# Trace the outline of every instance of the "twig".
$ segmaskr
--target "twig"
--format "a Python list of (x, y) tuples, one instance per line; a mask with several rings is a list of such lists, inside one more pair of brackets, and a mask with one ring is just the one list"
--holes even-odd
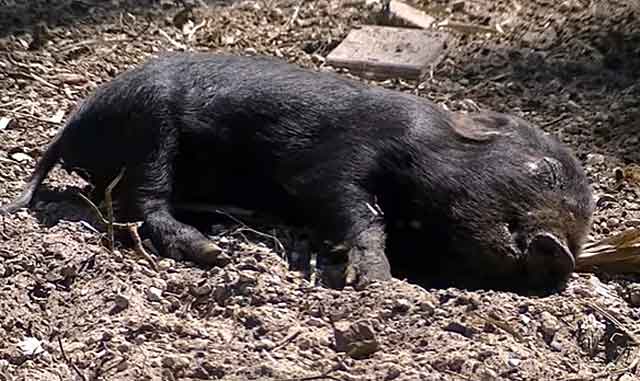
[(523, 342), (525, 340), (519, 332), (518, 332), (506, 322), (498, 320), (488, 316), (484, 316), (477, 312), (473, 311), (472, 310), (471, 314), (491, 324), (492, 324), (506, 332), (510, 334), (519, 342)]
[(470, 33), (477, 32), (493, 33), (500, 34), (504, 33), (495, 28), (480, 25), (465, 23), (453, 22), (446, 20), (441, 22), (436, 25), (438, 27), (445, 27), (458, 30), (458, 31)]
[(561, 115), (561, 116), (554, 119), (548, 122), (540, 124), (540, 127), (544, 128), (545, 127), (549, 127), (554, 125), (564, 120), (569, 116), (566, 115)]
[(19, 71), (15, 72), (12, 72), (8, 74), (14, 76), (19, 76), (31, 79), (41, 83), (42, 84), (53, 89), (58, 90), (58, 87), (52, 84), (41, 77), (37, 75), (30, 72), (26, 72)]
[[(594, 302), (587, 301), (583, 301), (582, 304), (587, 306), (595, 310), (616, 326), (616, 328), (623, 332), (629, 339), (637, 345), (640, 345), (640, 338), (630, 330), (612, 314), (608, 311)], [(640, 360), (640, 347), (633, 352), (632, 359), (628, 366), (622, 367), (621, 368), (612, 370), (609, 374), (618, 374), (630, 371), (637, 367)]]
[[(100, 210), (91, 200), (81, 193), (76, 194), (85, 201), (92, 209), (102, 224), (106, 225), (110, 223), (104, 216)], [(134, 223), (123, 223), (113, 222), (113, 226), (117, 228), (124, 229), (128, 229), (132, 225), (137, 225)]]
[(163, 30), (159, 28), (158, 27), (158, 32), (168, 40), (175, 48), (183, 50), (183, 49), (187, 49), (186, 48), (184, 45), (177, 42), (172, 38)]
[(296, 20), (298, 18), (301, 7), (304, 1), (305, 0), (300, 0), (296, 6), (296, 7), (292, 16), (287, 22), (284, 27), (285, 30), (289, 28)]
[(132, 224), (128, 226), (129, 233), (134, 242), (134, 248), (136, 252), (147, 260), (154, 271), (158, 271), (157, 263), (156, 263), (154, 258), (148, 253), (142, 244), (142, 241), (139, 234), (138, 229), (138, 224)]
[(624, 333), (636, 344), (640, 344), (640, 338), (639, 338), (614, 316), (608, 311), (603, 308), (594, 302), (588, 301), (583, 301), (582, 303), (587, 306), (595, 310), (605, 317), (608, 320), (615, 325), (618, 329)]
[(204, 20), (199, 24), (193, 27), (193, 29), (188, 33), (187, 37), (187, 41), (191, 41), (196, 32), (209, 23), (209, 19), (205, 19), (207, 20)]
[(235, 230), (234, 229), (234, 233), (240, 233), (243, 231), (247, 231), (266, 238), (272, 239), (276, 244), (280, 250), (282, 250), (283, 254), (287, 252), (284, 246), (278, 238), (272, 235), (265, 233), (259, 231), (251, 228), (239, 219), (221, 210), (216, 210), (216, 212), (225, 216), (229, 218), (235, 222), (241, 225), (242, 227)]
[(297, 330), (285, 338), (277, 344), (271, 349), (271, 351), (275, 351), (275, 350), (284, 346), (291, 342), (301, 334), (303, 332), (299, 329), (297, 329)]
[(300, 0), (297, 5), (292, 16), (285, 24), (282, 28), (278, 29), (278, 32), (273, 36), (267, 40), (267, 43), (270, 43), (280, 37), (284, 32), (284, 31), (288, 30), (290, 26), (298, 17), (300, 10), (301, 7), (304, 1), (305, 0)]
[(114, 228), (112, 196), (112, 192), (122, 178), (124, 174), (126, 167), (123, 167), (116, 178), (106, 187), (104, 196), (107, 209), (107, 217), (108, 219), (107, 230), (109, 250), (113, 252), (114, 246)]
[(30, 118), (35, 120), (37, 121), (58, 125), (62, 123), (55, 121), (50, 120), (52, 119), (47, 119), (26, 113), (15, 111), (0, 110), (4, 113), (9, 114), (13, 114), (14, 117), (26, 118)]
[(87, 381), (85, 376), (77, 367), (67, 356), (64, 349), (60, 336), (57, 337), (57, 338), (59, 346), (62, 356), (65, 361), (76, 373), (83, 381)]

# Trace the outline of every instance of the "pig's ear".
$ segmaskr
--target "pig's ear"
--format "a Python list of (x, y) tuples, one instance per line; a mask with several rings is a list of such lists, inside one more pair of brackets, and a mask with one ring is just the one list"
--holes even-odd
[(543, 183), (546, 184), (550, 190), (562, 185), (563, 179), (562, 175), (563, 171), (563, 166), (561, 162), (554, 158), (545, 156), (546, 157), (536, 158), (525, 163), (526, 168), (532, 176), (538, 179)]
[(510, 118), (504, 117), (499, 117), (482, 113), (474, 114), (451, 113), (451, 126), (456, 135), (464, 139), (479, 142), (489, 142), (500, 136), (507, 135), (509, 130), (506, 125), (514, 123)]

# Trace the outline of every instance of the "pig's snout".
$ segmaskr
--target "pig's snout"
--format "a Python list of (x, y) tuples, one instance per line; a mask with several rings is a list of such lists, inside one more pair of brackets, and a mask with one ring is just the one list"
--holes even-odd
[(549, 233), (539, 233), (534, 236), (529, 243), (524, 260), (527, 274), (529, 280), (534, 286), (543, 287), (554, 287), (566, 279), (575, 268), (575, 259), (573, 255), (566, 245), (554, 235)]

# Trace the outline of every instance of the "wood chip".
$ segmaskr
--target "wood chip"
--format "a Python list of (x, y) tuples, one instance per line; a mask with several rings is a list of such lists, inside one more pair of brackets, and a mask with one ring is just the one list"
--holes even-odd
[(51, 121), (49, 122), (58, 124), (62, 122), (64, 118), (65, 112), (64, 110), (59, 110), (54, 114), (55, 115), (48, 120)]
[(389, 10), (392, 16), (402, 20), (408, 24), (414, 26), (426, 29), (430, 28), (435, 21), (435, 18), (420, 10), (400, 1), (392, 0), (389, 5)]

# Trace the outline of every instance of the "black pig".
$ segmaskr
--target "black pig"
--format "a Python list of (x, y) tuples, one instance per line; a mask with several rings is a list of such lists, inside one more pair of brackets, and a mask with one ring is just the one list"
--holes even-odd
[[(458, 114), (445, 111), (423, 98), (362, 84), (336, 75), (305, 70), (273, 58), (225, 56), (202, 53), (176, 53), (153, 59), (98, 88), (75, 112), (44, 153), (22, 195), (1, 210), (7, 213), (29, 205), (36, 190), (59, 159), (67, 170), (81, 169), (100, 192), (125, 167), (126, 171), (117, 197), (127, 220), (143, 220), (146, 232), (160, 254), (208, 263), (220, 250), (195, 228), (175, 219), (173, 208), (178, 201), (228, 203), (252, 209), (264, 209), (311, 224), (323, 239), (348, 252), (347, 284), (362, 285), (392, 277), (385, 251), (387, 235), (410, 238), (390, 260), (423, 257), (424, 271), (455, 270), (490, 284), (503, 282), (534, 287), (554, 286), (569, 274), (589, 228), (593, 205), (587, 177), (566, 147), (520, 119), (497, 113)], [(374, 214), (376, 204), (382, 209), (383, 215)]]

